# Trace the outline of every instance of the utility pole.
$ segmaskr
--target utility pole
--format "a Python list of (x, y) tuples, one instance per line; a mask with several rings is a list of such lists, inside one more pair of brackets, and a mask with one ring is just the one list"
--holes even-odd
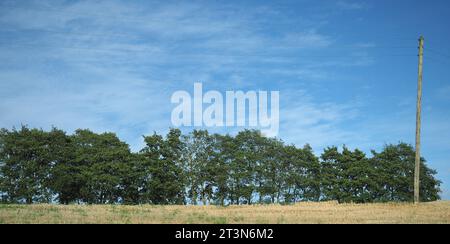
[(422, 86), (423, 64), (423, 56), (424, 38), (422, 35), (419, 39), (419, 55), (418, 78), (417, 102), (416, 120), (415, 151), (415, 161), (414, 184), (414, 203), (418, 204), (420, 200), (419, 196), (420, 184), (420, 144), (421, 122), (421, 110), (422, 90)]

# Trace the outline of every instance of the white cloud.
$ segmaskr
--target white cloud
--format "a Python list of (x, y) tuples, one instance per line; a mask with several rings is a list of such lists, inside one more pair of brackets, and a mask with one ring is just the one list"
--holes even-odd
[(349, 1), (339, 0), (341, 1), (337, 1), (337, 3), (336, 3), (338, 7), (339, 8), (343, 10), (358, 10), (363, 9), (367, 7), (362, 1)]
[(281, 43), (283, 47), (290, 48), (321, 48), (330, 46), (333, 42), (330, 37), (326, 36), (327, 35), (320, 34), (315, 30), (307, 30), (307, 31), (296, 33), (288, 33), (284, 38)]
[(342, 124), (352, 122), (358, 116), (360, 105), (356, 102), (345, 104), (336, 104), (319, 102), (315, 100), (305, 91), (288, 92), (280, 92), (283, 101), (290, 105), (281, 108), (280, 115), (280, 126), (281, 136), (286, 142), (295, 144), (301, 146), (307, 143), (311, 144), (317, 153), (327, 146), (347, 144), (351, 146), (358, 142), (364, 141), (364, 138), (349, 129), (342, 128)]

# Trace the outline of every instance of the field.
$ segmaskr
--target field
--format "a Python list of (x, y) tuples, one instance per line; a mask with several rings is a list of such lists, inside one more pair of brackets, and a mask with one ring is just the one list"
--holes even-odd
[(431, 203), (422, 203), (418, 205), (403, 203), (369, 204), (338, 204), (334, 202), (312, 203), (300, 203), (288, 206), (274, 205), (234, 206), (221, 207), (211, 206), (160, 206), (146, 205), (132, 206), (108, 205), (0, 205), (0, 223), (115, 223), (206, 223), (219, 224), (252, 223), (260, 224), (267, 223), (281, 224), (288, 223), (446, 223), (450, 223), (450, 201), (440, 201)]

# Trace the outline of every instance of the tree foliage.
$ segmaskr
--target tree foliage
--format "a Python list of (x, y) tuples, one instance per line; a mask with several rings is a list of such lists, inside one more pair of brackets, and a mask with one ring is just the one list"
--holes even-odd
[[(244, 130), (235, 136), (212, 134), (205, 130), (195, 130), (184, 136), (179, 129), (171, 129), (165, 137), (155, 134), (144, 137), (145, 146), (138, 153), (131, 152), (128, 145), (122, 141), (113, 133), (95, 133), (89, 130), (77, 130), (71, 136), (55, 128), (47, 132), (40, 129), (32, 129), (24, 126), (19, 129), (0, 129), (0, 197), (3, 202), (16, 203), (45, 203), (130, 204), (216, 204), (293, 203), (301, 201), (320, 201), (333, 200), (359, 203), (413, 200), (414, 148), (409, 144), (386, 145), (381, 152), (372, 151), (370, 158), (359, 149), (327, 147), (318, 158), (309, 145), (299, 148), (293, 145), (287, 145), (280, 139), (263, 137), (258, 131)], [(422, 157), (421, 168), (421, 201), (439, 200), (440, 182), (435, 177), (436, 171), (427, 167), (426, 162)]]

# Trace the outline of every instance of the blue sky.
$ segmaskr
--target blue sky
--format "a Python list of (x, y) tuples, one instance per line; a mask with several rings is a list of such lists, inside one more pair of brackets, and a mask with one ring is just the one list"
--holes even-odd
[[(384, 144), (401, 142), (414, 143), (416, 86), (417, 78), (417, 39), (422, 33), (425, 37), (423, 116), (423, 155), (438, 172), (438, 178), (443, 181), (443, 197), (450, 200), (450, 69), (450, 34), (448, 26), (450, 22), (450, 2), (446, 0), (419, 1), (405, 0), (354, 1), (350, 0), (322, 1), (16, 1), (2, 0), (0, 4), (0, 127), (12, 128), (21, 124), (48, 129), (53, 125), (70, 132), (77, 128), (90, 128), (97, 132), (114, 131), (136, 151), (143, 145), (141, 136), (152, 132), (165, 133), (171, 125), (170, 114), (174, 106), (170, 101), (171, 94), (178, 90), (192, 91), (194, 82), (202, 82), (205, 90), (280, 90), (280, 139), (299, 146), (309, 142), (318, 153), (328, 145), (346, 145), (352, 148), (358, 147), (368, 152), (372, 149), (380, 150)], [(223, 128), (212, 131), (235, 133), (239, 128)]]

